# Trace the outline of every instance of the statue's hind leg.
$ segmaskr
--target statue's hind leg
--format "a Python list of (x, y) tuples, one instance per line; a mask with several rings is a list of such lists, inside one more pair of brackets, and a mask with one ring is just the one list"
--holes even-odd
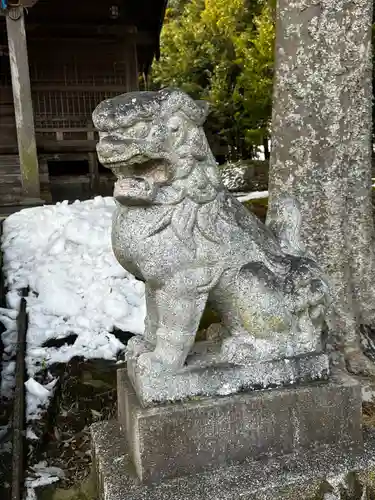
[(269, 338), (277, 332), (290, 332), (292, 329), (292, 315), (289, 309), (289, 304), (286, 296), (281, 290), (281, 284), (277, 278), (263, 263), (258, 262), (255, 262), (244, 265), (240, 270), (236, 280), (237, 292), (235, 295), (235, 307), (246, 331), (255, 336), (261, 338)]
[(272, 273), (261, 263), (254, 262), (246, 265), (241, 268), (227, 281), (220, 283), (220, 289), (214, 292), (220, 300), (223, 320), (229, 331), (231, 336), (224, 339), (221, 348), (221, 360), (235, 364), (248, 364), (266, 357), (279, 355), (279, 342), (282, 338), (285, 345), (285, 340), (292, 335), (293, 324), (292, 316), (287, 307), (287, 302), (284, 296), (280, 291), (280, 284)]
[(292, 327), (292, 317), (284, 296), (280, 291), (281, 285), (272, 273), (262, 263), (254, 262), (243, 266), (235, 273), (224, 275), (217, 286), (212, 292), (212, 298), (224, 324), (232, 336), (250, 336), (266, 338), (276, 332), (289, 331)]

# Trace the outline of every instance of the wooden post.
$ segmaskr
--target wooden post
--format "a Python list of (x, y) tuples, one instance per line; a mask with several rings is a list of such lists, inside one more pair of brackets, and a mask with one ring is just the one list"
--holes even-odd
[(24, 19), (24, 12), (22, 7), (12, 8), (6, 16), (6, 20), (10, 61), (15, 116), (17, 132), (18, 150), (20, 161), (21, 177), (24, 196), (30, 198), (40, 198), (40, 185), (33, 112), (26, 37)]
[(134, 91), (139, 90), (138, 60), (137, 55), (137, 45), (136, 40), (137, 30), (136, 26), (131, 28), (125, 39), (125, 49), (126, 71), (126, 92)]
[[(90, 196), (96, 196), (99, 194), (100, 180), (98, 166), (97, 152), (88, 152), (88, 158), (90, 177)], [(94, 130), (90, 130), (87, 134), (87, 139), (91, 141), (95, 140)], [(92, 128), (92, 123), (88, 125)]]
[(26, 408), (25, 395), (25, 362), (27, 335), (28, 319), (26, 308), (26, 297), (28, 293), (28, 289), (22, 289), (23, 296), (21, 300), (19, 313), (17, 319), (17, 342), (16, 365), (16, 384), (13, 413), (13, 432), (12, 455), (12, 483), (11, 500), (22, 500), (23, 496), (25, 475), (26, 455), (27, 450), (25, 444), (25, 412)]

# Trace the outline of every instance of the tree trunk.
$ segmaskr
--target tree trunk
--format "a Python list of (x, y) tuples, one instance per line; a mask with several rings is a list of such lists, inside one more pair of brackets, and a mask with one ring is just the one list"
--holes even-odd
[(375, 325), (375, 281), (373, 243), (374, 232), (371, 197), (372, 57), (371, 44), (372, 0), (278, 0), (276, 20), (276, 57), (270, 176), (270, 207), (281, 192), (288, 192), (299, 200), (303, 217), (302, 238), (308, 249), (314, 253), (330, 278), (332, 286), (333, 303), (327, 322), (334, 341), (344, 351), (348, 368), (355, 372), (375, 372), (375, 367), (361, 354), (359, 331), (360, 325)]

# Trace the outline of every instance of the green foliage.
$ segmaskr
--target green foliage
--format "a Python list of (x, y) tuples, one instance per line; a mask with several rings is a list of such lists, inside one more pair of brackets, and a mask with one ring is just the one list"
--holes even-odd
[(273, 1), (257, 0), (170, 0), (161, 37), (161, 60), (154, 63), (151, 78), (151, 87), (172, 86), (180, 87), (195, 98), (207, 99), (212, 105), (212, 112), (207, 125), (207, 134), (215, 137), (231, 151), (230, 160), (251, 157), (255, 145), (261, 145), (268, 137), (268, 127), (271, 114), (274, 34), (273, 11)]
[(268, 197), (264, 198), (258, 199), (248, 201), (243, 203), (243, 205), (259, 218), (262, 222), (266, 221), (267, 212), (268, 208)]

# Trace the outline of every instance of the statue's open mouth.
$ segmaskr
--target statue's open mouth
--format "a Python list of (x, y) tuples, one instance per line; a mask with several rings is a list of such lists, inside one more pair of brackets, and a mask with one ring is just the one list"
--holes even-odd
[(154, 183), (150, 182), (146, 179), (141, 177), (129, 177), (125, 178), (121, 178), (116, 181), (114, 188), (114, 198), (121, 204), (126, 206), (139, 205), (148, 205), (152, 203), (155, 195), (155, 187)]
[(158, 186), (166, 184), (169, 180), (168, 175), (168, 170), (165, 161), (159, 160), (149, 160), (142, 163), (135, 162), (124, 162), (114, 163), (110, 166), (117, 178), (114, 190), (114, 196), (117, 201), (123, 205), (136, 205), (149, 204), (153, 202), (156, 192)]
[(166, 163), (164, 160), (152, 159), (143, 156), (137, 155), (125, 161), (120, 161), (106, 164), (118, 178), (133, 177), (157, 177), (164, 178), (166, 174)]

